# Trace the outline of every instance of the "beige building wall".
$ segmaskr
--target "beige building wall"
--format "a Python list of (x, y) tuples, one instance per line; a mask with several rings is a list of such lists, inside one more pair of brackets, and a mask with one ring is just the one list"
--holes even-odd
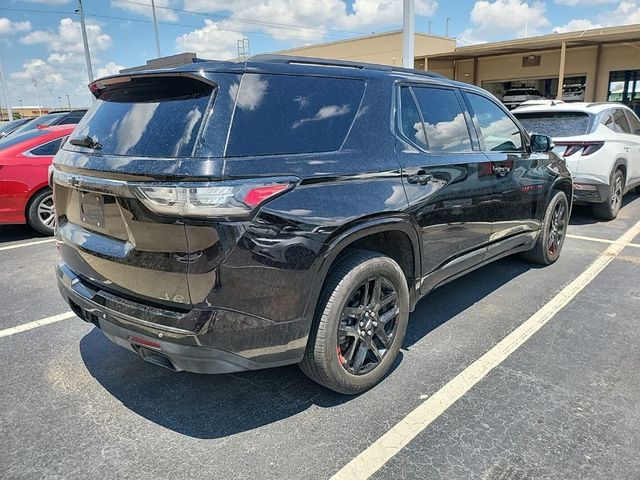
[[(462, 60), (448, 60), (428, 59), (429, 70), (457, 80), (482, 86), (483, 82), (514, 81), (532, 79), (558, 78), (560, 59), (560, 50), (554, 50), (531, 52), (540, 56), (540, 66), (522, 67), (522, 61), (525, 53), (503, 55)], [(567, 48), (566, 54), (565, 77), (580, 76), (585, 75), (587, 84), (585, 94), (585, 101), (607, 101), (609, 71), (640, 69), (640, 51), (637, 46), (626, 44), (606, 44), (601, 46), (600, 57), (598, 61), (598, 46), (578, 47)], [(474, 77), (474, 62), (476, 69)]]
[[(402, 66), (402, 35), (400, 31), (391, 32), (358, 38), (303, 47), (281, 51), (276, 53), (289, 55), (355, 61)], [(455, 39), (418, 33), (415, 37), (415, 57), (451, 52), (455, 49)], [(424, 69), (424, 59), (417, 59), (416, 66)]]

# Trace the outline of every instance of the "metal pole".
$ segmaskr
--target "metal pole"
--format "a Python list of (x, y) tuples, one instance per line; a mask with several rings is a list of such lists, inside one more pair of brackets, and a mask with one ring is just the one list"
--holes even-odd
[(428, 21), (428, 33), (431, 34), (431, 31), (432, 21)]
[(415, 27), (415, 0), (404, 0), (403, 7), (403, 67), (408, 68), (414, 68), (414, 49), (415, 33), (414, 35)]
[(78, 8), (76, 11), (80, 16), (82, 36), (83, 40), (85, 56), (87, 72), (90, 84), (94, 80), (92, 68), (90, 53), (88, 42), (84, 15), (82, 3), (82, 0), (78, 0)]
[(20, 114), (22, 119), (24, 117), (23, 102), (24, 101), (20, 99), (20, 101), (19, 99), (21, 113)]
[(34, 79), (32, 79), (36, 90), (36, 92), (38, 104), (39, 115), (41, 116), (42, 114), (41, 102), (38, 88), (37, 81)]
[(566, 42), (563, 41), (561, 45), (560, 60), (558, 83), (557, 100), (562, 100), (565, 69), (566, 53)]
[(58, 96), (59, 103), (59, 107), (61, 111), (63, 107), (62, 106), (61, 96)]
[(68, 103), (69, 110), (70, 108), (71, 110), (70, 98), (68, 94), (66, 94), (67, 99)]
[(151, 0), (152, 12), (155, 35), (157, 54), (158, 58), (162, 57), (161, 56), (160, 44), (159, 37), (157, 21), (156, 17), (155, 2), (154, 0)]
[(446, 20), (445, 37), (449, 37), (449, 29), (450, 17), (447, 17)]
[(7, 108), (8, 117), (10, 121), (13, 119), (13, 115), (11, 107), (9, 102), (7, 90), (7, 85), (4, 67), (0, 56), (0, 74), (1, 74), (0, 78), (2, 85), (3, 92), (5, 104), (6, 104)]

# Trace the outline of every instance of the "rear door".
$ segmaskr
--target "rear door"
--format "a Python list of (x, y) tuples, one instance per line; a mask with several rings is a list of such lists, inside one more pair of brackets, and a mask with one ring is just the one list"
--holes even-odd
[(478, 136), (481, 150), (491, 163), (491, 174), (494, 179), (490, 213), (492, 221), (491, 241), (495, 242), (522, 233), (537, 230), (540, 225), (539, 217), (544, 204), (546, 190), (545, 186), (548, 181), (544, 166), (548, 163), (549, 153), (529, 153), (524, 136), (517, 124), (498, 103), (486, 96), (466, 91), (464, 95), (467, 101)]
[(423, 282), (421, 289), (426, 292), (446, 278), (465, 270), (482, 259), (484, 245), (488, 242), (491, 233), (490, 202), (495, 180), (490, 171), (490, 161), (479, 151), (469, 126), (469, 119), (458, 91), (452, 88), (420, 85), (404, 85), (399, 88), (398, 123), (399, 137), (396, 149), (398, 157), (403, 168), (403, 178), (411, 212), (420, 229), (423, 244), (422, 273), (430, 277)]
[[(107, 88), (86, 115), (55, 159), (54, 186), (57, 220), (57, 234), (62, 259), (82, 279), (101, 289), (119, 294), (170, 306), (187, 306), (191, 303), (187, 279), (187, 269), (191, 260), (183, 220), (151, 212), (134, 194), (132, 186), (139, 182), (160, 182), (200, 173), (199, 166), (204, 160), (192, 158), (200, 129), (214, 95), (214, 86), (204, 81), (181, 77), (159, 77), (125, 81)], [(215, 168), (209, 168), (211, 176), (215, 175)]]

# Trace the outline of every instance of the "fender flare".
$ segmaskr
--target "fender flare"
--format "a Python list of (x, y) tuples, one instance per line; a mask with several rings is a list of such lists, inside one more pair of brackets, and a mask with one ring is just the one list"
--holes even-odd
[(313, 284), (305, 306), (304, 316), (311, 319), (314, 315), (316, 307), (324, 284), (332, 264), (345, 249), (356, 241), (371, 235), (384, 232), (398, 231), (406, 234), (411, 242), (414, 261), (414, 280), (409, 286), (411, 309), (417, 300), (416, 279), (421, 279), (422, 243), (419, 238), (417, 227), (406, 217), (396, 216), (366, 220), (342, 232), (328, 242), (326, 248), (318, 258), (318, 266)]

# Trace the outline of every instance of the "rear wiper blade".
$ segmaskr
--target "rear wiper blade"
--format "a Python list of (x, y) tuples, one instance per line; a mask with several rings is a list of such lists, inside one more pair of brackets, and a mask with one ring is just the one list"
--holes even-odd
[(69, 139), (69, 143), (76, 146), (87, 147), (96, 150), (103, 148), (101, 144), (90, 136), (86, 134), (85, 136), (73, 138)]

